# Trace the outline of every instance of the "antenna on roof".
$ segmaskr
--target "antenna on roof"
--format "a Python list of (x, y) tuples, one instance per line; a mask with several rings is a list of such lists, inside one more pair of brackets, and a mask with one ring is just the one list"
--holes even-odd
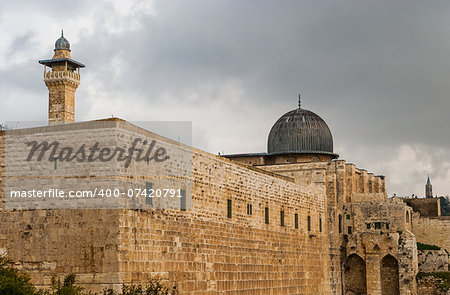
[(301, 94), (299, 94), (298, 97), (298, 107), (300, 110), (301, 106)]

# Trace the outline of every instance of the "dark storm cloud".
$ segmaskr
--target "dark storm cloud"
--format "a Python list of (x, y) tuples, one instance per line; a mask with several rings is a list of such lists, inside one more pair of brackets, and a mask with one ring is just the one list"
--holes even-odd
[[(109, 116), (111, 112), (129, 119), (145, 119), (194, 120), (194, 145), (212, 152), (264, 152), (266, 138), (271, 126), (279, 116), (295, 107), (298, 92), (302, 93), (304, 107), (314, 111), (325, 119), (333, 132), (337, 151), (347, 159), (376, 173), (396, 175), (397, 180), (391, 180), (396, 192), (417, 193), (420, 185), (408, 190), (405, 185), (418, 183), (427, 171), (440, 175), (443, 183), (447, 181), (450, 133), (449, 123), (450, 63), (448, 56), (450, 47), (449, 4), (445, 1), (276, 1), (155, 1), (152, 14), (136, 8), (140, 1), (129, 1), (129, 13), (114, 1), (103, 1), (92, 7), (89, 1), (69, 2), (59, 0), (57, 5), (38, 6), (30, 1), (30, 7), (49, 18), (61, 14), (68, 20), (77, 20), (80, 24), (77, 40), (72, 43), (72, 55), (87, 65), (77, 97), (78, 118), (85, 120), (98, 116)], [(46, 95), (33, 69), (22, 87)], [(2, 75), (1, 85), (12, 90), (19, 87), (20, 75)], [(11, 30), (16, 40), (10, 44), (9, 52), (16, 52), (19, 44), (26, 43), (27, 33)], [(403, 177), (395, 165), (416, 165), (413, 175)], [(414, 164), (402, 159), (406, 153), (419, 157)], [(440, 160), (431, 153), (438, 149), (442, 154)], [(35, 61), (34, 57), (24, 64), (30, 68)], [(5, 68), (2, 73), (10, 72), (12, 68)], [(11, 10), (21, 9), (12, 5)], [(56, 36), (57, 32), (45, 32)], [(34, 51), (27, 46), (26, 52)]]
[[(387, 140), (421, 141), (427, 139), (439, 145), (448, 145), (449, 128), (441, 128), (442, 135), (438, 138), (428, 132), (432, 126), (444, 126), (447, 120), (450, 69), (447, 54), (450, 48), (446, 35), (448, 24), (447, 17), (447, 3), (443, 2), (430, 7), (429, 3), (411, 2), (360, 2), (344, 1), (318, 4), (313, 2), (209, 1), (173, 1), (156, 4), (157, 16), (146, 18), (140, 30), (117, 35), (112, 35), (102, 32), (84, 40), (84, 46), (94, 47), (101, 56), (91, 54), (91, 67), (99, 69), (118, 52), (123, 52), (126, 74), (114, 83), (155, 95), (168, 89), (174, 92), (199, 83), (220, 83), (220, 79), (239, 78), (245, 86), (246, 92), (262, 106), (272, 107), (279, 104), (295, 106), (295, 98), (298, 91), (303, 91), (305, 105), (320, 113), (326, 112), (333, 121), (332, 130), (343, 135), (350, 129), (354, 140), (379, 141), (376, 135), (382, 132)], [(109, 80), (106, 67), (104, 71), (105, 80)]]

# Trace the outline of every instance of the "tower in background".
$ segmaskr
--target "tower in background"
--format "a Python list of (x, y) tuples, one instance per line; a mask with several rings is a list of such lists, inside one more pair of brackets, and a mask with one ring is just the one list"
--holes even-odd
[[(80, 68), (84, 68), (86, 66), (81, 63), (71, 59), (70, 51), (70, 44), (67, 39), (65, 39), (62, 32), (61, 36), (55, 43), (54, 56), (48, 60), (40, 60), (39, 63), (44, 65), (44, 81), (49, 90), (49, 106), (48, 117), (49, 125), (53, 125), (74, 122), (75, 114), (75, 92), (80, 83)], [(51, 67), (51, 71), (47, 71), (47, 67)]]
[(430, 180), (429, 174), (428, 176), (427, 183), (425, 189), (426, 187), (426, 198), (433, 198), (432, 187)]

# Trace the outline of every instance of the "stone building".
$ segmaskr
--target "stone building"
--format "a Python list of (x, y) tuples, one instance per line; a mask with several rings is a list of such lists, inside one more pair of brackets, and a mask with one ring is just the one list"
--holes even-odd
[[(48, 287), (53, 278), (75, 273), (78, 282), (88, 290), (99, 291), (107, 287), (118, 289), (122, 283), (144, 283), (153, 278), (157, 278), (176, 288), (179, 294), (326, 294), (346, 295), (363, 294), (374, 295), (417, 294), (415, 275), (418, 270), (416, 239), (412, 231), (414, 224), (413, 209), (400, 200), (387, 198), (384, 176), (375, 175), (341, 159), (334, 152), (331, 130), (320, 116), (299, 106), (281, 117), (269, 133), (267, 152), (217, 156), (176, 142), (117, 118), (74, 123), (75, 91), (80, 81), (79, 69), (85, 66), (71, 59), (69, 42), (62, 36), (56, 43), (54, 58), (40, 62), (53, 70), (44, 74), (44, 80), (49, 90), (49, 126), (14, 130), (0, 131), (0, 195), (3, 201), (0, 207), (0, 249), (21, 268), (30, 274), (34, 283), (41, 287)], [(118, 202), (100, 198), (68, 200), (53, 199), (11, 198), (15, 189), (27, 193), (34, 189), (50, 190), (50, 186), (61, 190), (111, 188), (120, 192), (137, 189), (154, 190), (170, 187), (183, 193), (178, 197), (170, 200), (144, 198), (134, 201), (122, 197)], [(119, 150), (139, 153), (126, 165), (118, 160), (101, 161), (108, 153), (103, 153), (91, 161), (86, 157), (70, 161), (69, 149), (57, 147), (115, 147)], [(164, 147), (169, 160), (151, 162), (149, 157), (140, 159), (144, 142), (153, 142), (155, 149)], [(30, 143), (48, 142), (47, 151), (41, 145), (42, 161), (30, 156)], [(135, 147), (137, 137), (142, 146)]]
[(425, 198), (398, 198), (409, 206), (413, 210), (411, 230), (416, 237), (417, 242), (438, 246), (450, 253), (450, 216), (441, 216), (441, 207), (440, 198), (434, 197), (432, 195), (432, 190), (429, 176), (425, 188), (427, 194)]
[(342, 160), (333, 152), (333, 140), (330, 130), (322, 118), (310, 111), (303, 109), (299, 102), (299, 107), (283, 115), (275, 124), (269, 134), (268, 143), (268, 153), (227, 155), (230, 159), (293, 178), (300, 186), (313, 184), (324, 189), (326, 193), (326, 216), (322, 217), (327, 228), (330, 256), (330, 278), (332, 285), (337, 286), (336, 294), (415, 294), (415, 275), (417, 271), (417, 252), (415, 238), (411, 231), (411, 220), (412, 210), (401, 201), (387, 198), (386, 193), (384, 176), (377, 176)]

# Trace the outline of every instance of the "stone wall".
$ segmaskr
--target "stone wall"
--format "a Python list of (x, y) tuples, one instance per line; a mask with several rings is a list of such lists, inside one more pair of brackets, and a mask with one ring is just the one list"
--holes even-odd
[(4, 200), (2, 197), (5, 193), (5, 182), (4, 184), (6, 166), (5, 155), (6, 157), (5, 144), (5, 131), (0, 130), (0, 209), (5, 207), (4, 206)]
[[(416, 294), (415, 276), (417, 273), (417, 251), (415, 238), (408, 230), (400, 234), (396, 232), (385, 233), (371, 231), (359, 233), (359, 232), (348, 235), (348, 239), (345, 245), (345, 253), (347, 257), (344, 264), (344, 283), (345, 291), (352, 291), (347, 284), (348, 279), (352, 280), (352, 276), (357, 276), (357, 274), (346, 276), (345, 269), (349, 258), (353, 257), (356, 255), (364, 262), (366, 269), (366, 279), (367, 294), (382, 294), (391, 295), (400, 294), (404, 295), (409, 294)], [(391, 276), (393, 272), (397, 275), (395, 277)], [(359, 272), (356, 268), (353, 272)]]
[[(170, 209), (155, 210), (144, 206), (134, 209), (89, 209), (13, 210), (3, 208), (0, 212), (0, 246), (19, 267), (30, 273), (33, 282), (42, 287), (48, 286), (52, 277), (60, 277), (75, 272), (79, 281), (87, 290), (100, 291), (107, 286), (118, 289), (120, 283), (144, 283), (151, 278), (157, 278), (174, 283), (180, 294), (335, 294), (337, 287), (330, 282), (330, 261), (325, 188), (317, 185), (299, 185), (289, 177), (277, 175), (193, 149), (192, 173), (188, 175), (192, 184), (192, 208), (185, 211)], [(43, 180), (76, 178), (80, 187), (87, 183), (91, 186), (103, 185), (105, 180), (112, 185), (142, 187), (149, 177), (147, 164), (132, 164), (127, 170), (119, 165), (107, 163), (76, 164), (58, 163), (58, 169), (53, 170), (53, 163), (39, 162), (27, 170), (12, 160), (7, 179), (17, 184), (21, 172), (28, 171), (34, 176), (25, 183), (29, 189)], [(124, 122), (117, 121), (114, 128), (105, 123), (108, 130), (93, 126), (89, 122), (14, 131), (23, 136), (51, 136), (56, 132), (63, 132), (65, 137), (75, 141), (90, 138), (101, 141), (115, 141), (131, 145), (130, 138), (137, 134), (153, 137), (184, 149), (185, 147)], [(252, 214), (247, 213), (247, 204), (252, 204)], [(269, 224), (265, 222), (266, 207), (269, 213)], [(228, 217), (228, 204), (231, 204), (231, 218)], [(284, 224), (281, 224), (281, 210), (284, 216)], [(14, 150), (16, 156), (24, 151)], [(170, 169), (188, 169), (184, 166)], [(44, 174), (50, 168), (53, 174)]]
[[(416, 294), (417, 252), (415, 236), (411, 233), (412, 209), (404, 204), (401, 200), (386, 198), (385, 180), (383, 176), (377, 176), (342, 160), (303, 163), (278, 160), (268, 165), (256, 165), (257, 167), (293, 178), (295, 182), (303, 185), (314, 184), (325, 187), (326, 191), (329, 229), (330, 273), (332, 284), (341, 287), (335, 294), (351, 294), (361, 292), (369, 294)], [(365, 275), (360, 270), (365, 269)], [(359, 287), (365, 285), (366, 289)], [(357, 261), (362, 261), (363, 265)]]
[(449, 256), (446, 251), (442, 250), (418, 250), (418, 263), (420, 272), (445, 272), (449, 271)]
[(441, 215), (440, 200), (439, 198), (434, 198), (430, 199), (426, 198), (401, 198), (406, 204), (412, 208), (414, 212), (421, 213), (419, 214), (423, 217), (436, 217)]
[(419, 278), (418, 278), (417, 282), (418, 288), (418, 294), (423, 295), (450, 295), (450, 289), (448, 290), (443, 290), (440, 286), (443, 281), (442, 279), (431, 276), (427, 276)]
[(411, 221), (410, 217), (412, 212), (410, 208), (406, 206), (398, 199), (388, 199), (367, 201), (363, 202), (352, 202), (344, 205), (344, 232), (349, 232), (349, 226), (353, 232), (364, 232), (393, 233), (406, 230), (411, 230)]
[(436, 245), (445, 249), (450, 253), (450, 217), (437, 217), (433, 218), (423, 217), (418, 213), (413, 214), (412, 223), (412, 231), (416, 236), (417, 241), (420, 242), (433, 245)]
[[(325, 213), (326, 207), (324, 190), (314, 185), (300, 186), (288, 178), (275, 175), (194, 149), (193, 162), (193, 192), (192, 209), (184, 212), (166, 210), (162, 212), (154, 211), (122, 211), (122, 228), (121, 275), (123, 282), (143, 282), (152, 277), (159, 276), (164, 280), (176, 281), (180, 294), (287, 294), (307, 293), (316, 294), (330, 294), (336, 286), (330, 285), (329, 270), (328, 238)], [(232, 209), (231, 219), (227, 215), (227, 201), (231, 199)], [(269, 224), (265, 223), (265, 208), (269, 209)], [(247, 204), (252, 204), (252, 215), (247, 214)], [(280, 211), (284, 211), (284, 226), (281, 225)], [(295, 214), (298, 219), (298, 229), (295, 225)]]
[(107, 287), (117, 287), (120, 282), (118, 253), (120, 246), (119, 212), (115, 210), (71, 210), (9, 210), (1, 209), (0, 214), (0, 249), (4, 249), (8, 258), (15, 262), (17, 267), (25, 271), (31, 275), (33, 283), (38, 287), (49, 287), (53, 278), (62, 278), (66, 275), (72, 273), (77, 274), (77, 281), (89, 290), (101, 290)]

